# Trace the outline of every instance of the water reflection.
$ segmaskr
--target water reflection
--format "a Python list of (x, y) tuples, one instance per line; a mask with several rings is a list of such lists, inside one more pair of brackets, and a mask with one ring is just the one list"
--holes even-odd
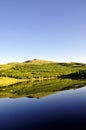
[(85, 122), (86, 124), (86, 87), (83, 87), (75, 90), (61, 91), (50, 96), (45, 97), (38, 100), (35, 98), (26, 98), (28, 97), (14, 99), (10, 98), (1, 98), (0, 101), (0, 130), (37, 130), (46, 130), (57, 129), (61, 130), (73, 128), (74, 129), (78, 127), (86, 128), (84, 127), (86, 127)]
[(9, 97), (10, 98), (17, 98), (21, 97), (34, 98), (34, 97), (39, 99), (39, 98), (52, 94), (57, 92), (66, 90), (79, 88), (84, 86), (86, 83), (86, 81), (79, 80), (63, 79), (65, 80), (59, 79), (57, 80), (45, 80), (41, 81), (27, 82), (19, 83), (14, 85), (10, 85), (5, 87), (0, 87), (0, 97), (3, 98)]

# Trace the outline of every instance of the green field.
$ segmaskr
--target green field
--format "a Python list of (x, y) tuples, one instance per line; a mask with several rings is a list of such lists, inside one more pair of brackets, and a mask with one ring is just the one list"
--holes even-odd
[[(86, 72), (85, 73), (86, 68), (86, 64), (72, 62), (70, 63), (64, 63), (54, 62), (45, 60), (41, 60), (35, 59), (34, 60), (30, 60), (23, 62), (17, 62), (11, 63), (0, 65), (0, 84), (1, 88), (3, 86), (7, 86), (11, 84), (14, 84), (18, 82), (23, 82), (24, 80), (28, 80), (32, 81), (37, 80), (54, 79), (64, 78), (63, 77), (69, 78), (69, 76), (66, 75), (72, 75), (70, 74), (76, 75), (74, 74), (78, 75), (74, 78), (76, 79), (76, 77), (78, 77), (82, 78), (83, 73), (84, 71), (84, 78), (85, 80), (85, 76)], [(72, 76), (70, 76), (70, 77), (71, 79)]]

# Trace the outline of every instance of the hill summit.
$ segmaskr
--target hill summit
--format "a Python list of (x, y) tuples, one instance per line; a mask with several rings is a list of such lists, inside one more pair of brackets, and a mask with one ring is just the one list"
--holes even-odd
[(55, 63), (54, 61), (45, 60), (39, 59), (35, 59), (31, 60), (28, 60), (23, 63), (34, 64), (44, 64)]

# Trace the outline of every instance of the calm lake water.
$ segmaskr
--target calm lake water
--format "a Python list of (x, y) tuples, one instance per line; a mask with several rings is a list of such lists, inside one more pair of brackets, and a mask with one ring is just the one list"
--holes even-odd
[(0, 130), (43, 130), (41, 129), (46, 130), (50, 129), (54, 130), (59, 128), (59, 130), (66, 129), (81, 127), (86, 127), (86, 86), (83, 87), (78, 89), (72, 90), (67, 90), (56, 93), (39, 99), (35, 98), (30, 98), (26, 97), (20, 98), (13, 98), (15, 99), (9, 98), (0, 98)]

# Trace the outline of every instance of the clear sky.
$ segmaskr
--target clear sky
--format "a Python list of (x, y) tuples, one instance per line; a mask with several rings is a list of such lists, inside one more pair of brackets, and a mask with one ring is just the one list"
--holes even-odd
[(86, 0), (0, 0), (0, 63), (4, 63), (16, 61), (23, 61), (36, 58), (39, 59), (43, 59), (54, 60), (58, 62), (69, 62), (73, 61), (80, 62), (85, 62), (86, 64)]

